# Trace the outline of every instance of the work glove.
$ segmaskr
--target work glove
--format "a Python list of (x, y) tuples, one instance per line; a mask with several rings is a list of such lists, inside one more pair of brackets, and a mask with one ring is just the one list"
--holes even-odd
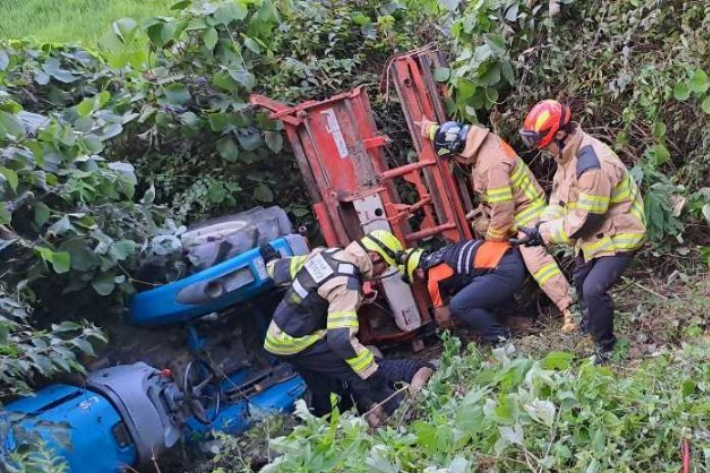
[(423, 118), (420, 122), (416, 122), (420, 125), (420, 133), (421, 137), (425, 138), (431, 141), (433, 141), (439, 126), (437, 122), (431, 121), (425, 118)]
[(539, 225), (535, 227), (520, 227), (519, 231), (525, 234), (527, 237), (520, 239), (510, 239), (511, 244), (516, 245), (524, 244), (527, 247), (540, 246), (544, 244), (543, 240), (539, 231)]
[(270, 243), (266, 243), (259, 246), (259, 252), (265, 263), (266, 264), (273, 260), (281, 258), (281, 255)]

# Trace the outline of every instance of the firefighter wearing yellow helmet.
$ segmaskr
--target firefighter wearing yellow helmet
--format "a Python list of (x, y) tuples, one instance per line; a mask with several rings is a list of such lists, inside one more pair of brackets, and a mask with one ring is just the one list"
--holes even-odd
[(267, 261), (267, 272), (277, 285), (288, 287), (283, 300), (277, 308), (267, 332), (264, 347), (268, 352), (291, 363), (304, 378), (313, 395), (313, 410), (316, 415), (323, 415), (331, 411), (330, 393), (341, 393), (342, 385), (347, 385), (361, 411), (368, 411), (371, 406), (384, 400), (392, 393), (373, 353), (358, 340), (359, 326), (357, 312), (363, 300), (362, 284), (383, 274), (390, 266), (394, 266), (396, 254), (404, 249), (401, 243), (389, 230), (375, 230), (344, 248), (316, 248), (309, 255), (280, 258), (272, 252), (268, 255), (261, 249)]

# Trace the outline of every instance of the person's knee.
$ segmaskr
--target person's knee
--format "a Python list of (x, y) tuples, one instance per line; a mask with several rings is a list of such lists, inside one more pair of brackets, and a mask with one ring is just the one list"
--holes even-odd
[(470, 303), (467, 298), (463, 297), (463, 294), (459, 293), (450, 300), (449, 305), (449, 309), (453, 317), (461, 318), (467, 311), (471, 310)]
[(591, 304), (603, 302), (608, 296), (609, 298), (607, 291), (608, 289), (604, 283), (600, 280), (596, 278), (592, 278), (585, 281), (583, 285), (583, 292), (584, 298), (590, 305), (590, 307), (595, 307)]

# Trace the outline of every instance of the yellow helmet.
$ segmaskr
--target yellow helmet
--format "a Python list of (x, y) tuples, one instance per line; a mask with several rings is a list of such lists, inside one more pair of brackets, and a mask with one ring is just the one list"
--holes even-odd
[(394, 234), (386, 230), (375, 230), (364, 236), (360, 241), (361, 244), (366, 250), (376, 252), (387, 262), (388, 266), (394, 266), (396, 263), (396, 253), (403, 251), (403, 247), (401, 243)]
[(425, 250), (421, 248), (411, 248), (404, 251), (398, 259), (399, 266), (398, 267), (399, 271), (403, 274), (403, 278), (407, 283), (412, 284), (414, 279), (414, 271), (418, 268)]

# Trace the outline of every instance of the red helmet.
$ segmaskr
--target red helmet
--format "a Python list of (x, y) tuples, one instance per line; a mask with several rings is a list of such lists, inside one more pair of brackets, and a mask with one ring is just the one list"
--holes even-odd
[(550, 144), (558, 131), (565, 128), (571, 121), (571, 113), (568, 107), (554, 100), (544, 100), (533, 107), (526, 117), (523, 128), (519, 130), (520, 135), (529, 147), (543, 148)]

